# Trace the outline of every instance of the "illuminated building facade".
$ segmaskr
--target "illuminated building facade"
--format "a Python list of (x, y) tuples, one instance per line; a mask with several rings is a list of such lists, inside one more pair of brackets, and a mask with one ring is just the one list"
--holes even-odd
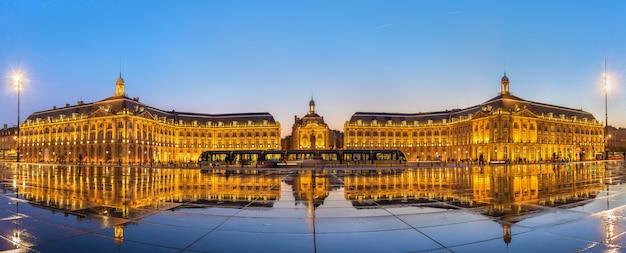
[(505, 74), (501, 80), (501, 91), (499, 95), (481, 104), (463, 109), (458, 109), (435, 112), (409, 114), (356, 112), (344, 126), (344, 144), (346, 148), (401, 149), (410, 161), (442, 160), (447, 161), (472, 160), (477, 161), (502, 161), (533, 162), (547, 160), (589, 160), (595, 158), (596, 153), (604, 150), (603, 125), (596, 120), (592, 114), (585, 111), (524, 100), (511, 94), (509, 90), (509, 79)]
[(12, 160), (16, 160), (17, 152), (17, 141), (16, 143), (17, 135), (17, 127), (9, 127), (5, 124), (1, 130), (0, 128), (0, 161)]
[(176, 163), (197, 161), (200, 153), (207, 150), (280, 149), (280, 124), (268, 113), (221, 114), (217, 115), (166, 111), (148, 106), (140, 102), (138, 98), (129, 98), (124, 92), (124, 81), (120, 75), (116, 82), (116, 91), (114, 95), (98, 102), (90, 103), (79, 102), (75, 105), (66, 104), (65, 107), (32, 113), (21, 126), (21, 148), (24, 161), (39, 162), (97, 162), (142, 163)]
[(294, 123), (292, 127), (292, 135), (286, 138), (286, 145), (285, 149), (334, 149), (341, 148), (341, 144), (336, 137), (338, 135), (337, 131), (330, 130), (329, 126), (324, 122), (324, 118), (319, 115), (315, 112), (315, 103), (312, 98), (309, 103), (309, 111), (302, 119), (294, 115)]
[(607, 132), (608, 137), (607, 144), (608, 150), (611, 152), (626, 152), (626, 128), (617, 128), (610, 126), (609, 125)]

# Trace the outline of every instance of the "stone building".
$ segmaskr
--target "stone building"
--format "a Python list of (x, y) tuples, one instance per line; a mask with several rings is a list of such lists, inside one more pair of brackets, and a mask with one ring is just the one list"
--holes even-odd
[(0, 131), (0, 161), (12, 161), (16, 160), (17, 156), (17, 127), (9, 127), (5, 123), (3, 127)]
[(309, 103), (309, 112), (304, 117), (300, 118), (298, 116), (294, 116), (294, 123), (292, 127), (292, 135), (285, 138), (284, 145), (284, 149), (341, 149), (341, 142), (338, 137), (341, 133), (337, 131), (330, 130), (329, 126), (325, 123), (324, 118), (319, 115), (315, 112), (315, 102), (312, 98)]
[(618, 128), (610, 126), (607, 129), (607, 147), (610, 152), (626, 152), (626, 128)]
[(121, 74), (116, 82), (116, 90), (114, 95), (98, 102), (86, 103), (80, 101), (74, 105), (67, 104), (63, 107), (32, 113), (21, 126), (22, 141), (20, 144), (23, 161), (42, 162), (108, 162), (131, 163), (180, 163), (197, 161), (200, 153), (207, 150), (280, 149), (280, 125), (270, 113), (208, 114), (166, 111), (149, 106), (139, 101), (139, 98), (129, 98), (124, 92), (125, 84)]
[(394, 113), (356, 112), (344, 125), (344, 144), (346, 148), (401, 149), (410, 161), (435, 160), (453, 161), (464, 160), (485, 161), (526, 161), (530, 162), (548, 160), (586, 160), (595, 159), (596, 155), (604, 150), (603, 125), (596, 120), (592, 114), (581, 110), (524, 100), (511, 94), (509, 90), (509, 80), (505, 73), (501, 80), (501, 91), (499, 95), (483, 103), (463, 109), (457, 109), (435, 112), (407, 114)]

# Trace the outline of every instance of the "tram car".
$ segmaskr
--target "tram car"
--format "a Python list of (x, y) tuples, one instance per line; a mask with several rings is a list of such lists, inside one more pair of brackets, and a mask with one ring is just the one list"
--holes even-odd
[(374, 166), (385, 165), (404, 165), (406, 162), (406, 158), (403, 152), (399, 150), (392, 150), (349, 149), (347, 150), (227, 150), (205, 151), (200, 155), (199, 162), (200, 167), (212, 167), (245, 165), (259, 167), (288, 167), (301, 166), (304, 164), (323, 164), (328, 167), (343, 165), (347, 166), (354, 165), (370, 165)]

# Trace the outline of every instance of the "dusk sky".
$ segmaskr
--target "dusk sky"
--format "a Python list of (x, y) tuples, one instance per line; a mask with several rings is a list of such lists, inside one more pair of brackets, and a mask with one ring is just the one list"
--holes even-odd
[(120, 67), (129, 97), (139, 97), (141, 102), (160, 109), (213, 114), (259, 112), (269, 112), (280, 122), (284, 136), (290, 134), (294, 115), (301, 117), (307, 113), (309, 100), (313, 97), (316, 103), (316, 112), (325, 118), (331, 129), (343, 130), (343, 124), (356, 112), (382, 112), (413, 113), (462, 108), (482, 103), (496, 96), (500, 89), (500, 80), (505, 70), (510, 80), (510, 91), (522, 99), (588, 111), (603, 123), (605, 113), (602, 75), (605, 61), (612, 87), (608, 100), (609, 125), (626, 128), (626, 1), (322, 1), (50, 1), (2, 0), (0, 4), (0, 72), (4, 78), (0, 92), (0, 124), (16, 125), (17, 119), (17, 94), (10, 75), (20, 70), (26, 79), (21, 95), (21, 120), (32, 113), (82, 101), (87, 103), (99, 101), (113, 95)]

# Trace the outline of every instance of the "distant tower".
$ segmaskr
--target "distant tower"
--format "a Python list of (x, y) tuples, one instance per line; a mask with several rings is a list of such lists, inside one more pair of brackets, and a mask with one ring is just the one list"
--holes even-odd
[(315, 112), (315, 102), (312, 97), (309, 103), (309, 110), (305, 116), (301, 118), (294, 116), (294, 123), (292, 127), (292, 134), (289, 141), (289, 149), (297, 149), (301, 150), (310, 149), (328, 149), (336, 147), (331, 142), (331, 131), (328, 126), (324, 121), (324, 118)]
[(510, 94), (509, 89), (509, 80), (505, 72), (504, 75), (501, 80), (501, 95), (508, 95)]
[(315, 103), (312, 97), (309, 104), (310, 109), (308, 114), (311, 115), (315, 114)]
[(123, 96), (125, 95), (124, 90), (124, 80), (121, 75), (121, 72), (116, 82), (116, 89), (115, 96)]

